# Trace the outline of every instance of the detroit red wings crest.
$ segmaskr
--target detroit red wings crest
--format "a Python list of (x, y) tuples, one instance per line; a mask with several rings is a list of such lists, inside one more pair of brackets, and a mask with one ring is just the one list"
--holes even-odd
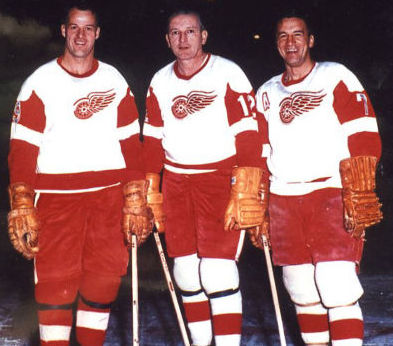
[(197, 91), (193, 91), (189, 93), (188, 92), (187, 96), (182, 95), (175, 97), (172, 101), (173, 103), (171, 108), (173, 115), (177, 118), (181, 119), (185, 117), (190, 114), (192, 114), (205, 108), (213, 102), (217, 95), (213, 95), (212, 92)]
[(98, 112), (105, 108), (114, 100), (116, 93), (112, 89), (107, 91), (101, 92), (93, 92), (88, 94), (87, 97), (77, 100), (74, 104), (75, 107), (74, 112), (75, 116), (80, 119), (86, 119), (90, 118), (93, 114)]
[(317, 92), (305, 91), (300, 92), (296, 92), (285, 98), (279, 103), (280, 109), (279, 113), (281, 119), (284, 123), (288, 123), (292, 121), (295, 117), (314, 109), (320, 105), (322, 101), (326, 94), (322, 94), (322, 90)]

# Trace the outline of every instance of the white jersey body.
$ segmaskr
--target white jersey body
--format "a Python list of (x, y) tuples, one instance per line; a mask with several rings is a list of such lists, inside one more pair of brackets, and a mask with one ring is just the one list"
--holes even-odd
[[(155, 74), (151, 83), (148, 97), (152, 96), (156, 98), (162, 123), (161, 126), (152, 126), (155, 121), (151, 121), (149, 112), (154, 113), (148, 108), (144, 128), (144, 135), (153, 137), (161, 140), (167, 162), (165, 168), (179, 172), (170, 164), (189, 165), (203, 165), (222, 161), (236, 155), (235, 136), (244, 131), (257, 131), (257, 122), (248, 109), (247, 102), (251, 99), (254, 103), (254, 97), (248, 96), (252, 94), (252, 86), (240, 67), (231, 61), (215, 55), (209, 55), (205, 66), (190, 78), (180, 78), (176, 72), (175, 63), (170, 63)], [(189, 168), (180, 172), (190, 172)]]
[(264, 115), (268, 124), (270, 147), (266, 146), (264, 150), (271, 176), (271, 192), (280, 195), (301, 195), (321, 188), (332, 187), (341, 188), (341, 181), (339, 171), (339, 161), (350, 156), (348, 145), (348, 137), (361, 131), (378, 132), (376, 117), (367, 116), (367, 110), (364, 115), (351, 119), (342, 120), (346, 115), (340, 115), (334, 106), (338, 93), (337, 85), (344, 85), (350, 93), (356, 93), (357, 99), (360, 105), (364, 100), (364, 90), (357, 78), (344, 66), (336, 63), (326, 62), (316, 64), (310, 73), (302, 80), (294, 84), (284, 85), (281, 74), (274, 77), (261, 86), (257, 93), (257, 110)]

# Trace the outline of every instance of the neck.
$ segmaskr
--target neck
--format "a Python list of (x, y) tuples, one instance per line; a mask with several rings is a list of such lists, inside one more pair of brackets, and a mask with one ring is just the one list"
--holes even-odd
[(285, 82), (289, 82), (299, 80), (303, 78), (309, 74), (315, 64), (314, 61), (310, 60), (302, 65), (297, 67), (286, 65), (286, 69)]
[(178, 66), (178, 70), (182, 75), (189, 76), (193, 74), (198, 71), (203, 64), (207, 56), (207, 53), (201, 52), (203, 53), (191, 59), (181, 60), (177, 59)]
[(93, 67), (94, 59), (94, 55), (92, 54), (86, 57), (81, 58), (73, 56), (65, 51), (61, 64), (66, 70), (74, 74), (78, 75), (82, 75), (90, 71)]

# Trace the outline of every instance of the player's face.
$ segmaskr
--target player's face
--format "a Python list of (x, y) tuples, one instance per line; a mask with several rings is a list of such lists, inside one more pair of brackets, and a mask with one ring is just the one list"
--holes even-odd
[(100, 28), (96, 24), (96, 19), (91, 11), (84, 11), (76, 9), (72, 9), (69, 14), (68, 23), (61, 26), (61, 30), (62, 36), (66, 38), (65, 47), (65, 51), (76, 58), (85, 58), (94, 54), (94, 48), (95, 40), (99, 38)]
[(290, 18), (283, 18), (279, 23), (277, 27), (276, 41), (278, 50), (286, 65), (292, 67), (301, 67), (306, 64), (311, 62), (310, 51), (314, 44), (314, 39), (313, 35), (309, 35), (305, 22), (299, 18), (294, 17)]
[(193, 15), (178, 15), (171, 20), (169, 24), (169, 30), (166, 39), (169, 47), (177, 58), (179, 60), (187, 60), (199, 57), (203, 55), (203, 46), (206, 42), (208, 34), (206, 30), (201, 30), (199, 21), (197, 17)]

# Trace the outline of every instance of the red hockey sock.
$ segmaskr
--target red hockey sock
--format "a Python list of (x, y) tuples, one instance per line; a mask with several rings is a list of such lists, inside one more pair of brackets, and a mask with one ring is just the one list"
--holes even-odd
[(212, 329), (210, 317), (210, 308), (209, 303), (207, 297), (203, 291), (191, 296), (182, 296), (183, 304), (184, 309), (193, 344), (200, 345), (207, 345), (211, 343), (212, 335)]
[(72, 304), (76, 298), (79, 283), (79, 279), (69, 279), (71, 280), (66, 280), (50, 282), (38, 282), (35, 287), (35, 294), (38, 305), (38, 315), (41, 345), (52, 346), (61, 346), (68, 345), (73, 321), (72, 310)]
[(329, 309), (329, 316), (330, 330), (332, 345), (362, 345), (364, 330), (362, 313), (358, 303), (350, 306), (346, 306), (334, 308)]
[(303, 306), (295, 305), (299, 327), (303, 341), (307, 344), (310, 343), (321, 343), (321, 344), (329, 342), (329, 327), (328, 320), (327, 311), (319, 302), (318, 304), (307, 306)]
[(83, 274), (80, 290), (80, 297), (78, 304), (76, 327), (76, 333), (77, 339), (80, 344), (85, 346), (102, 345), (104, 342), (109, 319), (111, 303), (115, 300), (120, 283), (120, 277), (105, 276), (101, 276), (95, 273), (88, 272)]

